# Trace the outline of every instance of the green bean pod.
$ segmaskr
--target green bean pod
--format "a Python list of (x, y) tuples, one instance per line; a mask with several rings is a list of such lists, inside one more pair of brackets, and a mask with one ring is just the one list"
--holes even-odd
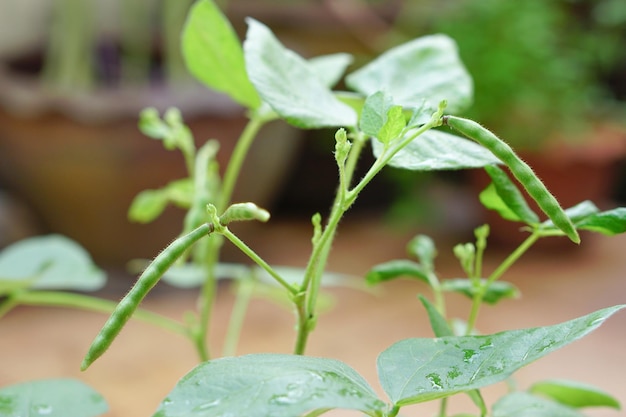
[(488, 149), (508, 167), (515, 178), (519, 181), (545, 214), (551, 219), (555, 226), (565, 233), (573, 242), (580, 243), (580, 238), (576, 229), (569, 218), (565, 213), (556, 199), (547, 189), (543, 183), (534, 173), (530, 166), (521, 159), (508, 144), (478, 123), (467, 119), (453, 116), (443, 116), (442, 122)]
[(204, 223), (189, 233), (178, 238), (168, 245), (145, 269), (129, 292), (121, 300), (92, 343), (81, 365), (81, 370), (85, 370), (106, 351), (147, 294), (156, 284), (169, 267), (189, 248), (202, 237), (213, 232), (214, 228), (211, 223)]

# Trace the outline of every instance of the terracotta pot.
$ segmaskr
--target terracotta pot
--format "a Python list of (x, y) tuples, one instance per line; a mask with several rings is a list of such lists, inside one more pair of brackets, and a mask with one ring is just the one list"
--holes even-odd
[[(82, 243), (100, 264), (121, 265), (135, 257), (152, 257), (180, 231), (183, 213), (176, 209), (168, 209), (162, 218), (149, 225), (131, 224), (127, 219), (127, 210), (134, 196), (145, 188), (157, 188), (185, 175), (184, 161), (179, 152), (166, 151), (160, 142), (147, 138), (138, 131), (137, 124), (139, 111), (148, 105), (163, 109), (170, 106), (179, 107), (199, 144), (212, 137), (221, 141), (219, 156), (220, 166), (225, 166), (234, 145), (246, 122), (242, 110), (228, 99), (197, 85), (173, 89), (163, 86), (129, 89), (101, 90), (68, 98), (50, 94), (32, 79), (16, 77), (4, 67), (0, 69), (0, 119), (0, 182), (31, 205), (45, 226), (44, 232), (62, 233)], [(298, 146), (297, 131), (280, 122), (265, 127), (251, 150), (239, 183), (236, 199), (256, 202), (261, 205), (270, 205), (274, 194), (280, 187), (289, 169), (292, 155)]]

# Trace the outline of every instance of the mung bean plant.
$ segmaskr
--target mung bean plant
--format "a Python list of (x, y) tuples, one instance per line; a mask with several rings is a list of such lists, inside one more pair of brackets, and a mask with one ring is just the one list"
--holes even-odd
[[(620, 407), (616, 399), (598, 388), (580, 382), (556, 380), (539, 381), (526, 391), (511, 391), (492, 404), (485, 403), (480, 389), (509, 379), (516, 370), (590, 333), (625, 305), (612, 306), (560, 324), (481, 335), (476, 328), (481, 307), (515, 295), (516, 288), (500, 278), (538, 239), (560, 236), (579, 244), (582, 229), (611, 236), (626, 231), (626, 207), (601, 212), (590, 200), (564, 210), (532, 170), (506, 142), (477, 123), (458, 116), (472, 101), (472, 82), (458, 56), (454, 41), (443, 35), (425, 36), (393, 48), (344, 77), (353, 57), (342, 53), (306, 59), (285, 47), (265, 24), (250, 18), (243, 45), (225, 16), (212, 0), (200, 0), (192, 7), (181, 39), (187, 69), (205, 86), (228, 95), (245, 109), (248, 120), (222, 176), (217, 161), (219, 142), (211, 139), (199, 145), (176, 108), (162, 115), (152, 108), (140, 114), (139, 129), (168, 148), (183, 153), (189, 176), (139, 194), (130, 208), (131, 219), (147, 223), (158, 217), (168, 203), (187, 210), (180, 235), (148, 264), (126, 296), (118, 304), (82, 293), (103, 287), (106, 278), (78, 244), (58, 235), (20, 241), (0, 253), (0, 317), (18, 305), (55, 305), (103, 312), (111, 315), (86, 351), (81, 367), (83, 371), (115, 345), (116, 336), (131, 318), (141, 319), (188, 338), (198, 354), (198, 365), (173, 385), (171, 392), (156, 407), (154, 417), (195, 416), (314, 417), (335, 409), (353, 410), (371, 417), (397, 417), (406, 406), (429, 401), (439, 401), (439, 417), (449, 416), (446, 405), (450, 396), (469, 395), (475, 407), (460, 416), (520, 417), (582, 416), (584, 406)], [(384, 398), (349, 365), (332, 358), (306, 356), (307, 346), (316, 326), (319, 296), (327, 280), (337, 279), (325, 269), (340, 222), (369, 183), (387, 166), (417, 171), (485, 169), (493, 182), (480, 194), (480, 202), (509, 220), (521, 223), (528, 238), (489, 273), (482, 266), (489, 235), (489, 225), (476, 227), (474, 242), (460, 244), (453, 249), (467, 278), (441, 279), (435, 269), (437, 249), (432, 239), (420, 234), (407, 244), (409, 259), (396, 259), (372, 267), (363, 280), (374, 286), (396, 278), (411, 278), (426, 283), (432, 294), (419, 296), (435, 337), (400, 340), (381, 352), (376, 363)], [(334, 128), (335, 136), (334, 158), (338, 177), (336, 196), (327, 214), (311, 213), (311, 252), (307, 263), (299, 270), (270, 265), (228, 227), (233, 221), (269, 221), (270, 213), (251, 202), (232, 202), (232, 194), (247, 153), (260, 128), (277, 119), (303, 129)], [(247, 282), (266, 286), (290, 302), (295, 318), (293, 353), (234, 355), (242, 317), (233, 315), (223, 354), (209, 351), (210, 320), (217, 295), (217, 282), (229, 276), (246, 300)], [(88, 417), (105, 413), (105, 399), (78, 380), (68, 379), (32, 381), (0, 388), (0, 415), (11, 417), (34, 415)], [(141, 301), (161, 279), (173, 285), (199, 287), (197, 307), (180, 322), (140, 308)], [(465, 295), (472, 301), (469, 316), (458, 322), (446, 312), (446, 295), (451, 292)], [(251, 266), (220, 264), (220, 249), (228, 241), (249, 257)], [(354, 174), (361, 155), (372, 150), (375, 159), (360, 179)], [(541, 212), (533, 211), (526, 198), (536, 201)], [(345, 91), (333, 89), (342, 78)]]

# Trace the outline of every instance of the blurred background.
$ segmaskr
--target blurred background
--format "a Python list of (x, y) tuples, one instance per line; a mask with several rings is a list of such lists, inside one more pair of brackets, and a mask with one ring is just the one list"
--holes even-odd
[[(181, 231), (183, 212), (171, 206), (154, 224), (131, 224), (126, 214), (134, 195), (145, 189), (159, 187), (185, 174), (184, 158), (142, 135), (136, 126), (140, 109), (179, 106), (199, 145), (211, 137), (221, 140), (220, 162), (223, 167), (246, 121), (241, 109), (226, 98), (197, 85), (186, 73), (178, 48), (179, 33), (192, 0), (0, 0), (0, 248), (28, 236), (60, 232), (80, 242), (114, 278), (102, 295), (119, 299), (133, 278), (125, 269), (131, 258), (151, 258)], [(283, 43), (307, 57), (349, 51), (355, 58), (352, 70), (393, 46), (422, 35), (445, 32), (458, 42), (459, 52), (475, 82), (475, 104), (465, 113), (511, 142), (566, 207), (588, 198), (605, 208), (626, 204), (626, 0), (219, 0), (242, 38), (245, 33), (244, 17), (252, 16), (271, 27)], [(92, 383), (110, 402), (113, 416), (149, 415), (179, 377), (197, 362), (188, 342), (136, 322), (93, 372), (80, 373), (77, 362), (105, 317), (69, 309), (24, 307), (0, 319), (0, 357), (0, 385), (50, 375), (75, 376)], [(405, 243), (418, 232), (443, 237), (438, 267), (442, 277), (461, 273), (449, 250), (452, 244), (471, 238), (472, 229), (483, 222), (498, 222), (480, 207), (476, 195), (487, 184), (481, 170), (427, 174), (387, 169), (367, 188), (340, 228), (329, 269), (361, 277), (372, 264), (404, 256)], [(334, 130), (298, 131), (280, 122), (263, 130), (248, 158), (235, 199), (254, 201), (272, 211), (272, 222), (259, 234), (254, 224), (237, 232), (271, 264), (304, 265), (310, 245), (310, 217), (316, 210), (326, 214), (335, 190)], [(579, 251), (533, 251), (508, 276), (527, 298), (504, 304), (495, 315), (486, 310), (480, 326), (483, 332), (556, 323), (610, 305), (623, 303), (626, 236), (585, 240)], [(429, 326), (416, 300), (415, 282), (397, 281), (386, 287), (388, 297), (351, 289), (332, 290), (343, 301), (321, 317), (309, 354), (343, 359), (373, 382), (376, 378), (374, 362), (378, 352), (403, 337), (430, 336)], [(626, 404), (623, 373), (624, 315), (612, 320), (590, 337), (520, 374), (520, 384), (551, 376), (587, 381), (610, 391)], [(294, 320), (285, 311), (261, 300), (254, 299), (239, 353), (291, 350)], [(196, 291), (158, 286), (146, 301), (146, 307), (179, 319), (196, 301)], [(498, 265), (499, 247), (509, 247), (519, 240), (518, 225), (499, 225), (485, 267)], [(225, 290), (218, 299), (214, 340), (222, 340), (234, 295)], [(451, 304), (452, 315), (465, 316), (468, 304), (456, 297)], [(239, 260), (237, 253), (226, 246), (223, 260)], [(601, 410), (593, 416), (614, 417), (620, 412)], [(366, 153), (360, 162), (364, 171), (371, 161)]]
[[(200, 143), (211, 137), (221, 139), (222, 166), (245, 122), (242, 111), (225, 97), (198, 86), (188, 77), (178, 49), (178, 38), (191, 0), (90, 0), (4, 0), (0, 5), (0, 246), (32, 234), (63, 233), (81, 242), (101, 264), (120, 266), (132, 258), (152, 256), (178, 232), (183, 214), (172, 208), (153, 225), (132, 224), (125, 215), (134, 195), (143, 189), (159, 187), (185, 173), (181, 155), (161, 150), (161, 144), (140, 135), (136, 126), (139, 111), (146, 106), (179, 107)], [(517, 149), (566, 206), (588, 198), (603, 206), (626, 200), (626, 136), (626, 3), (621, 0), (528, 0), (521, 2), (491, 0), (390, 0), (386, 1), (346, 0), (232, 0), (219, 2), (241, 35), (245, 34), (244, 16), (252, 16), (269, 25), (286, 45), (307, 56), (344, 51), (355, 55), (354, 69), (390, 47), (425, 34), (446, 33), (457, 41), (460, 53), (475, 81), (475, 103), (466, 114), (499, 134)], [(329, 208), (335, 185), (332, 131), (300, 132), (278, 123), (263, 131), (242, 178), (237, 199), (255, 201), (269, 208), (275, 216), (308, 215)], [(367, 212), (399, 227), (427, 225), (452, 233), (465, 233), (489, 216), (479, 208), (475, 196), (486, 181), (481, 172), (422, 174), (389, 169), (365, 193), (354, 211)]]

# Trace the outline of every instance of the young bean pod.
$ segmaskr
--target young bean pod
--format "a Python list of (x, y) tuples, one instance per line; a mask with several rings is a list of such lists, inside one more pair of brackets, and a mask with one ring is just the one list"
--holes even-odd
[(555, 226), (565, 233), (574, 243), (580, 243), (580, 238), (576, 229), (555, 198), (547, 189), (543, 183), (534, 173), (530, 166), (517, 156), (510, 146), (484, 127), (474, 121), (454, 116), (443, 116), (442, 122), (488, 149), (508, 167), (513, 175), (524, 187), (528, 193), (537, 203), (543, 212), (551, 219)]
[(106, 351), (126, 323), (150, 290), (154, 287), (161, 277), (167, 270), (187, 249), (204, 236), (213, 232), (214, 228), (211, 223), (204, 223), (189, 233), (178, 238), (166, 247), (148, 266), (142, 273), (133, 287), (119, 303), (92, 343), (81, 365), (81, 370), (85, 370)]

